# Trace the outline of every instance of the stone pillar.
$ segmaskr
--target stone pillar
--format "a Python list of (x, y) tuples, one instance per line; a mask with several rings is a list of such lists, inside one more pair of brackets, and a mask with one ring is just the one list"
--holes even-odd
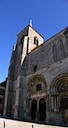
[[(17, 95), (16, 93), (17, 97), (15, 98), (17, 98), (15, 103), (17, 107), (17, 109), (16, 114), (19, 119), (24, 119), (24, 120), (28, 118), (26, 112), (27, 114), (27, 93), (28, 95), (26, 88), (27, 88), (26, 85), (26, 81), (25, 77), (20, 75), (18, 78), (17, 83), (19, 83), (18, 88), (17, 86), (16, 91)], [(18, 112), (18, 113), (17, 114), (17, 112)]]
[(54, 111), (57, 111), (58, 107), (58, 96), (55, 96), (54, 99)]
[(20, 76), (18, 76), (17, 80), (16, 84), (17, 82), (16, 87), (16, 94), (15, 105), (14, 118), (17, 119), (18, 119), (18, 110), (19, 100), (19, 96), (20, 84)]
[(49, 105), (50, 103), (50, 98), (48, 94), (46, 102), (46, 118), (45, 122), (49, 123), (50, 113)]
[(56, 97), (55, 95), (54, 100), (55, 102), (54, 107), (54, 111), (56, 111)]
[(54, 100), (53, 102), (54, 97), (52, 95), (51, 99), (52, 111), (54, 108)]
[(28, 36), (26, 36), (24, 37), (23, 46), (22, 55), (21, 62), (21, 66), (23, 62), (25, 57), (27, 54), (27, 46), (28, 40)]
[(39, 112), (39, 98), (37, 98), (37, 109), (36, 116), (36, 120), (39, 121), (39, 115), (40, 117)]
[[(13, 83), (14, 85), (13, 81), (7, 80), (6, 88), (5, 99), (4, 109), (3, 114), (5, 116), (11, 117), (12, 115), (12, 109), (13, 97), (12, 99), (13, 95)], [(11, 102), (10, 103), (10, 101), (11, 101)]]
[(5, 102), (4, 107), (3, 116), (6, 116), (7, 106), (8, 94), (8, 89), (9, 81), (7, 81), (6, 88), (5, 98)]

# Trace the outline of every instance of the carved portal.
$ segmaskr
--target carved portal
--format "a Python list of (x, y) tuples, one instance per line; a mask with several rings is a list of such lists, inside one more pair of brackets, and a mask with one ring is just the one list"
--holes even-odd
[(52, 107), (51, 109), (55, 115), (57, 112), (60, 119), (57, 120), (59, 120), (63, 123), (67, 123), (68, 121), (68, 74), (62, 74), (58, 76), (53, 80), (51, 87), (51, 99)]
[[(32, 120), (38, 120), (36, 121), (41, 120), (45, 121), (46, 115), (46, 111), (45, 113), (46, 109), (46, 103), (47, 91), (46, 82), (43, 76), (41, 75), (36, 75), (32, 77), (27, 81), (27, 93), (28, 91), (26, 99), (30, 102), (30, 107), (28, 108), (29, 110), (30, 115)], [(43, 110), (43, 115), (41, 115), (41, 113)]]
[[(28, 80), (27, 85), (27, 89), (29, 90), (27, 90), (29, 93), (29, 98), (33, 95), (37, 94), (41, 94), (43, 92), (47, 93), (46, 90), (47, 90), (46, 87), (46, 82), (43, 76), (41, 75), (36, 75), (32, 77)], [(38, 85), (41, 84), (42, 85), (42, 89), (39, 91), (37, 91), (36, 86)]]

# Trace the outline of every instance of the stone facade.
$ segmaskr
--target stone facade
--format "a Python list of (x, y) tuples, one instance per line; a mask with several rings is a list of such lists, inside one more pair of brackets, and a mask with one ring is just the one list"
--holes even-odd
[(8, 72), (8, 76), (6, 88), (5, 102), (3, 115), (11, 118), (23, 120), (31, 120), (43, 122), (58, 124), (68, 123), (68, 75), (68, 28), (66, 28), (45, 42), (43, 44), (43, 37), (33, 28), (29, 25), (22, 31), (18, 34), (17, 42), (13, 49)]
[(7, 77), (6, 80), (4, 82), (0, 83), (0, 116), (3, 116), (3, 112), (5, 99), (5, 93), (6, 85)]

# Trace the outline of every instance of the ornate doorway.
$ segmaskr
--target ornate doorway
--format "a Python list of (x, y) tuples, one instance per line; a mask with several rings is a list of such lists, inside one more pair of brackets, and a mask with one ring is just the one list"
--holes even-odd
[(62, 121), (65, 123), (68, 122), (68, 98), (61, 98), (60, 103), (60, 108), (62, 117)]
[(68, 74), (64, 74), (66, 73), (58, 75), (54, 80), (53, 80), (51, 88), (52, 102), (51, 101), (52, 105), (52, 112), (54, 116), (55, 122), (64, 124), (68, 124)]
[[(28, 94), (27, 95), (27, 100), (29, 97), (30, 101), (30, 108), (28, 108), (28, 111), (30, 109), (30, 118), (33, 120), (39, 121), (40, 119), (43, 120), (44, 120), (44, 118), (45, 116), (41, 116), (41, 115), (42, 111), (43, 111), (43, 114), (42, 115), (46, 115), (45, 114), (44, 110), (45, 111), (44, 105), (45, 106), (46, 106), (45, 102), (45, 98), (44, 98), (47, 94), (47, 90), (46, 81), (44, 77), (40, 74), (39, 75), (35, 75), (35, 76), (29, 78), (27, 82), (27, 88), (28, 86), (27, 90)], [(42, 104), (42, 99), (41, 101), (40, 99), (43, 95), (43, 102)], [(42, 108), (43, 106), (43, 110), (42, 109), (41, 111)], [(39, 99), (40, 101), (39, 103)]]
[(46, 103), (44, 98), (43, 98), (41, 99), (40, 100), (39, 105), (39, 109), (40, 119), (41, 121), (45, 121), (46, 115), (46, 111), (45, 113), (46, 109)]
[(31, 114), (32, 120), (35, 120), (36, 118), (37, 104), (37, 101), (34, 99), (32, 102), (31, 110)]

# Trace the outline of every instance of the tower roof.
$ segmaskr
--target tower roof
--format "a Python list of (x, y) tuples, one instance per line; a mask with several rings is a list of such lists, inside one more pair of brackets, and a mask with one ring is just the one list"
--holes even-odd
[(29, 25), (26, 27), (21, 31), (17, 34), (17, 36), (24, 32), (25, 31), (27, 31), (27, 35), (28, 35), (29, 27), (30, 27), (36, 32), (43, 38), (44, 38), (41, 34), (36, 31), (31, 25)]

